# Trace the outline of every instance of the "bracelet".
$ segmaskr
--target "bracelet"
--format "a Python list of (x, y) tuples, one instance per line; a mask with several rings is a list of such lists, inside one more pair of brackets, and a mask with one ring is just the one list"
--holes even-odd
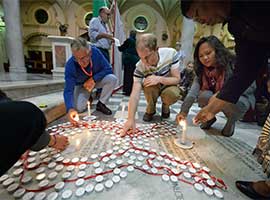
[(48, 145), (49, 147), (53, 147), (57, 142), (56, 140), (56, 136), (54, 135), (51, 136), (54, 138), (54, 143), (52, 145)]

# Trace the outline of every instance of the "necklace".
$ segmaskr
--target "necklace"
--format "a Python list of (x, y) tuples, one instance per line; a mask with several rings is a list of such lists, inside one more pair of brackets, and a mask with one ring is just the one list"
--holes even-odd
[(90, 64), (89, 62), (90, 66), (90, 72), (89, 73), (84, 69), (86, 68), (84, 68), (81, 66), (80, 66), (82, 70), (87, 76), (92, 77), (92, 73), (93, 75), (92, 70), (92, 61), (90, 58)]

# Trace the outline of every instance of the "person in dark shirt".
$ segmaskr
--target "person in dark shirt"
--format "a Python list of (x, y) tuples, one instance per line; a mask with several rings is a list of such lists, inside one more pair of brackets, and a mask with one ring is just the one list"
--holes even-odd
[(119, 51), (120, 51), (123, 53), (122, 57), (123, 55), (124, 74), (124, 78), (123, 89), (124, 95), (130, 96), (133, 84), (133, 74), (136, 67), (136, 63), (139, 61), (139, 57), (136, 50), (136, 36), (137, 32), (135, 30), (131, 30), (130, 33), (129, 38), (126, 39), (122, 45), (118, 47)]
[[(222, 88), (216, 97), (211, 98), (210, 103), (199, 112), (194, 119), (194, 123), (206, 122), (214, 118), (215, 115), (228, 103), (236, 103), (241, 95), (251, 84), (257, 77), (261, 67), (267, 65), (267, 61), (270, 51), (270, 27), (265, 23), (270, 21), (270, 14), (269, 10), (270, 6), (270, 1), (235, 1), (231, 0), (217, 1), (193, 0), (181, 0), (181, 9), (182, 13), (185, 17), (190, 18), (202, 24), (213, 25), (217, 23), (228, 23), (228, 29), (235, 39), (235, 49), (237, 57), (236, 61), (234, 74), (226, 83)], [(236, 184), (241, 191), (250, 197), (256, 199), (270, 199), (270, 181), (251, 182), (237, 181)]]
[(37, 107), (33, 104), (29, 102), (21, 101), (12, 101), (4, 92), (0, 90), (0, 115), (1, 129), (0, 152), (0, 176), (4, 174), (8, 169), (12, 167), (15, 163), (21, 156), (24, 153), (29, 149), (34, 151), (38, 151), (47, 146), (54, 148), (61, 151), (65, 149), (69, 143), (67, 136), (56, 135), (52, 136), (45, 130), (47, 123), (44, 113)]

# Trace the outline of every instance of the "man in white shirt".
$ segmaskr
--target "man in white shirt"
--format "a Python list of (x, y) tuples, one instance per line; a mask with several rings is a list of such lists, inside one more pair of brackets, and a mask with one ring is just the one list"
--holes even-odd
[(136, 68), (134, 72), (134, 81), (132, 90), (131, 95), (129, 100), (128, 115), (128, 119), (124, 126), (121, 136), (124, 136), (131, 127), (135, 131), (135, 115), (138, 103), (140, 96), (140, 92), (142, 88), (147, 102), (147, 108), (143, 118), (144, 121), (151, 121), (153, 117), (156, 112), (156, 103), (159, 96), (161, 97), (162, 105), (162, 118), (169, 118), (170, 114), (170, 110), (169, 106), (175, 103), (180, 97), (180, 92), (177, 86), (180, 80), (179, 63), (179, 58), (177, 53), (175, 49), (171, 48), (158, 48), (157, 43), (157, 39), (155, 35), (151, 34), (143, 34), (138, 38), (136, 42), (136, 46), (137, 52), (141, 60), (136, 64)]

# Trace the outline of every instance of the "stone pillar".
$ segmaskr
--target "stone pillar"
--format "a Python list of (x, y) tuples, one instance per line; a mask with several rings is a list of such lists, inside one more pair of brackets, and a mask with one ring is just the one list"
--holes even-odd
[(20, 11), (20, 0), (3, 0), (4, 15), (6, 27), (6, 37), (7, 53), (9, 60), (10, 66), (9, 71), (12, 72), (26, 72), (25, 64), (24, 60), (23, 47), (21, 24)]
[(181, 49), (185, 52), (186, 56), (184, 60), (184, 64), (186, 65), (187, 61), (192, 60), (193, 60), (193, 54), (192, 56), (193, 46), (193, 42), (195, 30), (195, 22), (192, 20), (185, 17), (183, 17), (182, 29), (181, 42)]

